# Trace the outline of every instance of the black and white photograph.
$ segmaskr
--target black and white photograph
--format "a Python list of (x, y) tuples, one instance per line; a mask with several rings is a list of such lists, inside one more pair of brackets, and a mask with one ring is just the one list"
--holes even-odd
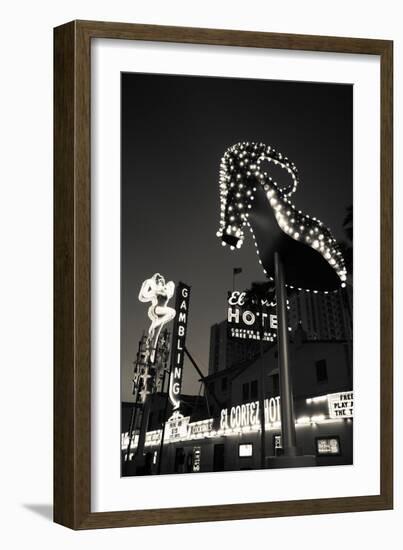
[(353, 85), (345, 84), (122, 72), (121, 79), (121, 423), (120, 444), (122, 477), (285, 468), (340, 466), (353, 464), (354, 389), (353, 384)]
[(6, 550), (33, 548), (64, 550), (126, 548), (206, 550), (206, 546), (243, 550), (260, 543), (281, 548), (340, 550), (344, 548), (379, 550), (402, 535), (403, 483), (398, 483), (403, 452), (399, 421), (403, 416), (402, 363), (403, 257), (402, 185), (398, 185), (402, 127), (403, 45), (399, 4), (388, 0), (376, 5), (360, 0), (321, 4), (311, 0), (194, 2), (154, 0), (147, 2), (76, 0), (36, 3), (23, 1), (3, 3), (1, 112), (2, 150), (1, 364), (3, 368), (1, 481), (2, 523), (0, 546)]

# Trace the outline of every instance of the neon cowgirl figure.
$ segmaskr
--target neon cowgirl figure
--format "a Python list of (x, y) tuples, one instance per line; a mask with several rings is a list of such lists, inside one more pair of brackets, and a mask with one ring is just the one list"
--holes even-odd
[(155, 357), (155, 352), (159, 336), (163, 325), (170, 321), (175, 317), (176, 313), (175, 309), (167, 306), (168, 301), (172, 298), (175, 290), (175, 285), (173, 281), (165, 282), (165, 278), (157, 272), (151, 278), (144, 281), (139, 294), (139, 300), (142, 302), (152, 302), (148, 310), (148, 315), (151, 321), (151, 324), (148, 331), (148, 346), (150, 350), (150, 360), (153, 364)]

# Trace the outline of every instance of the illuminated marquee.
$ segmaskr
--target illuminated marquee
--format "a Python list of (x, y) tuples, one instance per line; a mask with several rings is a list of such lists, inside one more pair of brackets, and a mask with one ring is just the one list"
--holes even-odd
[[(227, 408), (221, 410), (220, 421), (220, 429), (224, 431), (230, 429), (237, 429), (241, 430), (247, 428), (252, 428), (260, 425), (260, 420), (259, 401), (256, 401), (248, 403), (234, 406), (229, 409)], [(280, 403), (280, 396), (269, 398), (264, 400), (265, 416), (265, 423), (276, 423), (281, 422)]]
[(175, 411), (171, 417), (167, 420), (166, 427), (166, 431), (164, 441), (172, 442), (178, 440), (186, 439), (188, 436), (188, 430), (190, 417), (184, 417), (179, 411)]
[[(254, 432), (260, 430), (259, 402), (255, 401), (223, 409), (218, 419), (210, 418), (190, 423), (190, 417), (185, 417), (176, 410), (167, 421), (164, 442), (169, 443), (197, 440)], [(302, 429), (319, 424), (325, 425), (352, 421), (353, 413), (353, 391), (348, 391), (308, 398), (305, 403), (314, 407), (316, 414), (311, 413), (297, 418), (296, 423), (297, 429)], [(265, 422), (267, 431), (279, 429), (281, 421), (280, 397), (265, 398)], [(155, 446), (160, 444), (162, 430), (147, 431), (145, 446)], [(121, 437), (122, 451), (126, 450), (129, 442), (129, 435), (126, 431)], [(275, 448), (281, 448), (281, 435), (275, 434)], [(329, 414), (323, 414), (318, 408), (328, 405)], [(138, 442), (138, 434), (133, 439), (131, 448), (136, 449)]]
[(354, 410), (354, 401), (353, 392), (340, 392), (338, 393), (330, 394), (327, 396), (329, 408), (329, 414), (330, 418), (352, 418)]
[(177, 286), (176, 303), (176, 311), (177, 313), (174, 324), (172, 341), (171, 364), (171, 369), (169, 391), (169, 398), (174, 410), (178, 410), (180, 406), (180, 399), (181, 387), (184, 359), (184, 353), (186, 337), (190, 295), (190, 287), (180, 281)]
[(207, 434), (210, 434), (213, 429), (213, 425), (214, 421), (211, 417), (211, 419), (204, 420), (196, 422), (189, 424), (189, 437), (202, 437)]

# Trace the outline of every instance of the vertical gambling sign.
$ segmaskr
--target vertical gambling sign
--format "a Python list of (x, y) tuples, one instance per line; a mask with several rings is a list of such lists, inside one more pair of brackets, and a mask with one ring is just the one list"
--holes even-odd
[(180, 398), (182, 378), (184, 358), (184, 353), (186, 337), (189, 308), (190, 292), (190, 287), (182, 282), (178, 282), (176, 293), (176, 313), (173, 330), (172, 341), (171, 363), (169, 391), (169, 398), (174, 410), (178, 410), (180, 406)]

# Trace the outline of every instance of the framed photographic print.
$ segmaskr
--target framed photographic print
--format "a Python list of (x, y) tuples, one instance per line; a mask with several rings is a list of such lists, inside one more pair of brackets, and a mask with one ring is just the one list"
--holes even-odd
[(74, 529), (83, 529), (388, 509), (393, 507), (392, 266), (392, 41), (80, 21), (74, 21), (55, 28), (55, 202), (54, 521)]

